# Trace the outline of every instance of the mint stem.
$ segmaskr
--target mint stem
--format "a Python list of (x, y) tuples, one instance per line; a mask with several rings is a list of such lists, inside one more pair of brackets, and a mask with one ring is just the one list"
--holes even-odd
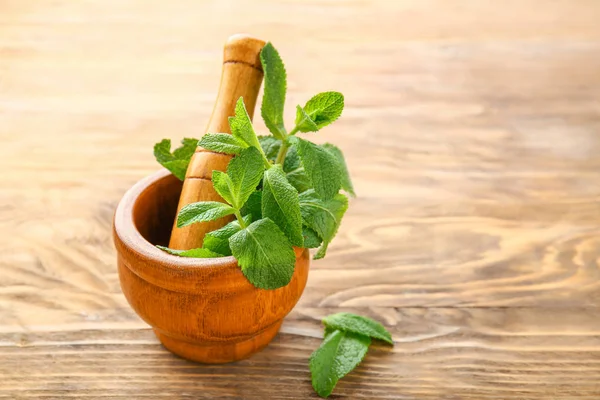
[(286, 140), (282, 141), (282, 143), (279, 151), (275, 161), (276, 164), (283, 164), (284, 161), (289, 147), (289, 144), (286, 137)]
[(244, 221), (239, 210), (235, 210), (234, 216), (235, 215), (242, 229), (245, 229), (247, 226)]
[(283, 140), (275, 162), (277, 164), (283, 164), (289, 148), (289, 143), (287, 139), (291, 136), (295, 135), (299, 130), (299, 126), (295, 126)]
[(262, 158), (263, 156), (263, 161), (267, 170), (271, 168), (272, 166), (272, 165), (262, 150), (261, 148)]

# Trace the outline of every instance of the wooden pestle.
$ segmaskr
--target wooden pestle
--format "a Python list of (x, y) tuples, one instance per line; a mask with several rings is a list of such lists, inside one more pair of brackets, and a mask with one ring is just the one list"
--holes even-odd
[[(223, 66), (219, 90), (215, 105), (206, 131), (212, 133), (230, 133), (228, 118), (234, 115), (235, 105), (239, 98), (243, 97), (248, 114), (252, 119), (263, 75), (259, 54), (266, 42), (244, 35), (234, 35), (229, 38), (225, 45)], [(233, 156), (224, 154), (208, 151), (199, 146), (190, 160), (179, 201), (177, 212), (187, 204), (200, 201), (224, 201), (214, 190), (211, 179), (213, 170), (225, 171), (228, 163)], [(178, 228), (175, 220), (169, 244), (169, 248), (185, 250), (201, 247), (205, 234), (221, 227), (234, 218), (231, 216), (214, 221), (197, 223), (183, 228)]]

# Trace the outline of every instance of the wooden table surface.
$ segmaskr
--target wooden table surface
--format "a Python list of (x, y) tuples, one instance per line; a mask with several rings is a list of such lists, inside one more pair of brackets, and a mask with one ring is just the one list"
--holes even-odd
[[(284, 399), (314, 398), (306, 359), (321, 341), (320, 317), (342, 310), (365, 314), (382, 321), (392, 331), (396, 344), (392, 350), (381, 346), (372, 349), (363, 364), (337, 386), (335, 399), (599, 399), (600, 389), (600, 2), (593, 0), (502, 0), (292, 1), (0, 0), (0, 398), (153, 399), (193, 398)], [(120, 290), (111, 235), (111, 219), (119, 198), (136, 181), (157, 169), (151, 146), (162, 138), (200, 137), (211, 112), (220, 74), (222, 46), (228, 35), (244, 31), (274, 42), (289, 68), (287, 120), (293, 121), (294, 106), (319, 91), (340, 90), (348, 103), (342, 119), (318, 134), (317, 141), (335, 142), (345, 151), (358, 194), (326, 259), (313, 263), (306, 292), (272, 344), (253, 358), (230, 365), (202, 366), (179, 359), (162, 348), (149, 329), (129, 307)]]

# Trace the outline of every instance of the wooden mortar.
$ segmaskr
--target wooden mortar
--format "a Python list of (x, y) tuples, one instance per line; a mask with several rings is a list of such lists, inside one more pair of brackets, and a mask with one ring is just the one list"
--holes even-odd
[(169, 241), (171, 225), (176, 213), (179, 194), (182, 188), (182, 182), (164, 170), (137, 182), (124, 196), (116, 209), (113, 226), (113, 236), (117, 252), (118, 269), (122, 290), (130, 305), (145, 322), (152, 326), (157, 337), (167, 349), (185, 358), (204, 363), (225, 363), (246, 358), (265, 347), (277, 333), (285, 316), (290, 312), (300, 298), (306, 284), (309, 270), (309, 252), (305, 249), (295, 249), (296, 257), (295, 271), (291, 281), (287, 286), (274, 290), (257, 289), (245, 278), (233, 257), (225, 257), (209, 259), (185, 258), (168, 254), (156, 248), (155, 244), (166, 245)]
[[(243, 97), (248, 114), (252, 118), (263, 75), (262, 66), (260, 60), (260, 51), (266, 45), (264, 41), (243, 35), (233, 35), (225, 45), (221, 80), (217, 98), (210, 121), (207, 128), (207, 132), (214, 133), (230, 133), (228, 118), (234, 115), (235, 105), (239, 98)], [(233, 156), (212, 152), (199, 147), (190, 162), (179, 201), (178, 210), (188, 204), (200, 201), (224, 201), (214, 189), (211, 181), (213, 170), (224, 171)], [(185, 250), (202, 247), (203, 239), (205, 234), (221, 227), (234, 218), (231, 216), (214, 221), (198, 223), (179, 229), (174, 221), (169, 248)]]

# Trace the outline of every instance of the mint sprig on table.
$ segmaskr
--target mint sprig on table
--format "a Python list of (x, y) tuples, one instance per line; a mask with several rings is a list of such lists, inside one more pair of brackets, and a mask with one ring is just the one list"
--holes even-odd
[(338, 313), (326, 317), (322, 321), (325, 326), (325, 332), (324, 339), (320, 347), (310, 356), (309, 363), (313, 388), (320, 397), (329, 397), (339, 380), (358, 366), (365, 356), (373, 339), (380, 340), (393, 345), (391, 334), (378, 322), (369, 318), (349, 313)]
[(344, 109), (344, 96), (337, 92), (325, 92), (315, 95), (303, 106), (297, 105), (295, 125), (288, 133), (283, 118), (287, 81), (285, 67), (276, 49), (269, 42), (260, 53), (264, 74), (264, 93), (261, 108), (261, 115), (271, 135), (258, 136), (241, 97), (236, 104), (235, 113), (229, 120), (231, 135), (217, 132), (209, 132), (199, 140), (185, 139), (182, 148), (170, 153), (170, 141), (164, 140), (155, 146), (156, 160), (183, 181), (187, 166), (197, 144), (205, 149), (234, 156), (227, 168), (227, 172), (213, 171), (212, 180), (215, 190), (226, 202), (200, 202), (189, 204), (181, 209), (177, 218), (177, 226), (181, 227), (200, 222), (212, 221), (233, 214), (237, 219), (222, 228), (206, 234), (202, 248), (183, 251), (160, 248), (172, 254), (187, 257), (213, 257), (233, 255), (247, 279), (257, 288), (274, 289), (287, 285), (292, 277), (296, 258), (293, 247), (317, 248), (315, 259), (323, 258), (340, 225), (348, 204), (348, 199), (340, 190), (354, 196), (354, 191), (341, 149), (331, 144), (319, 145), (295, 135), (299, 133), (316, 132), (338, 119)]

